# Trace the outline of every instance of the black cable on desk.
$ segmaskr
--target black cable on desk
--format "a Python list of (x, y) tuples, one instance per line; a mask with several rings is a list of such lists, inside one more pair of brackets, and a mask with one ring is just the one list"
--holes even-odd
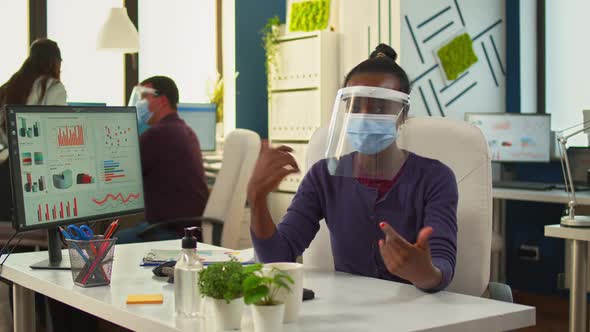
[[(2, 262), (0, 262), (0, 268), (2, 267), (7, 259), (13, 251), (17, 248), (21, 241), (24, 237), (24, 233), (20, 233), (21, 235), (16, 243), (9, 252), (8, 250), (7, 253)], [(14, 238), (20, 232), (16, 231), (9, 239), (7, 242), (0, 251), (0, 258), (2, 257), (9, 246), (11, 242)]]

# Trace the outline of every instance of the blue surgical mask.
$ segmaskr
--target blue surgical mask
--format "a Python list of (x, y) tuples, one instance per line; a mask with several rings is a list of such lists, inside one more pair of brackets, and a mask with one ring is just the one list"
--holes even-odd
[(152, 116), (152, 114), (149, 110), (149, 104), (147, 100), (143, 99), (141, 99), (136, 103), (138, 122), (138, 130), (140, 135), (147, 130), (150, 126), (148, 122)]
[(397, 129), (396, 124), (397, 120), (397, 116), (393, 115), (359, 114), (350, 114), (346, 131), (348, 140), (354, 149), (359, 152), (364, 154), (371, 155), (376, 154), (384, 150), (392, 144), (397, 139)]

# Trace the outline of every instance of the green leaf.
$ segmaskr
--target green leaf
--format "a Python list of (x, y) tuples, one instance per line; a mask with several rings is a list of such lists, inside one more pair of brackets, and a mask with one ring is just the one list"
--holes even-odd
[(262, 278), (258, 276), (254, 275), (250, 275), (243, 281), (242, 286), (245, 292), (246, 291), (255, 288), (262, 284)]
[(254, 272), (259, 271), (262, 269), (262, 264), (252, 264), (254, 265), (250, 265), (243, 268), (243, 273), (248, 274), (250, 274)]
[(256, 304), (269, 294), (269, 290), (270, 291), (268, 287), (264, 285), (261, 285), (257, 287), (253, 289), (252, 289), (244, 295), (244, 300), (246, 304)]
[(290, 289), (288, 288), (290, 288), (288, 284), (281, 280), (275, 280), (274, 284), (278, 286), (278, 288)]
[(275, 282), (277, 281), (281, 281), (285, 280), (290, 283), (293, 284), (294, 284), (294, 282), (292, 278), (287, 274), (283, 272), (275, 274), (274, 278)]

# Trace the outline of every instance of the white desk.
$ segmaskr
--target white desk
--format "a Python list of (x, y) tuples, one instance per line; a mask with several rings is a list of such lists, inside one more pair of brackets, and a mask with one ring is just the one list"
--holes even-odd
[[(446, 292), (426, 294), (409, 285), (333, 272), (319, 272), (306, 270), (304, 286), (315, 291), (317, 299), (303, 303), (301, 316), (298, 322), (284, 325), (284, 331), (428, 331), (434, 329), (444, 331), (501, 331), (517, 329), (535, 324), (535, 308)], [(110, 287), (81, 288), (74, 285), (69, 271), (53, 271), (31, 270), (28, 265), (46, 257), (46, 252), (16, 254), (9, 257), (0, 275), (14, 282), (16, 298), (15, 309), (21, 310), (15, 320), (23, 323), (22, 318), (30, 318), (24, 324), (30, 324), (31, 314), (22, 298), (32, 300), (32, 291), (38, 292), (129, 329), (143, 331), (210, 331), (212, 319), (201, 320), (197, 322), (176, 320), (174, 316), (173, 285), (152, 276), (151, 268), (139, 268), (138, 263), (149, 247), (167, 249), (180, 248), (180, 241), (166, 241), (148, 244), (117, 245), (112, 280)], [(125, 305), (126, 296), (132, 293), (163, 293), (164, 305)], [(247, 309), (242, 324), (243, 331), (251, 331), (253, 326)], [(17, 326), (16, 332), (24, 331), (23, 327)], [(212, 246), (200, 245), (204, 250)], [(64, 251), (64, 259), (69, 256)]]
[(588, 253), (586, 248), (590, 239), (590, 228), (581, 228), (562, 226), (558, 224), (545, 226), (545, 236), (571, 240), (571, 262), (570, 267), (571, 283), (569, 321), (570, 331), (586, 331), (586, 316), (587, 298), (586, 300), (587, 287), (586, 283), (587, 277)]
[[(531, 190), (517, 189), (493, 188), (492, 194), (494, 201), (494, 209), (493, 213), (494, 223), (493, 230), (497, 235), (498, 240), (502, 243), (495, 243), (496, 249), (493, 256), (492, 263), (491, 276), (494, 281), (506, 282), (505, 277), (506, 271), (505, 238), (506, 234), (505, 215), (505, 200), (513, 200), (539, 202), (563, 204), (566, 205), (570, 201), (567, 193), (563, 190)], [(590, 205), (590, 191), (576, 192), (576, 198), (579, 205)]]
[[(570, 200), (567, 193), (563, 190), (549, 190), (541, 191), (517, 189), (493, 188), (493, 199), (513, 200), (528, 201), (554, 203), (560, 203), (567, 204)], [(576, 198), (579, 205), (590, 205), (590, 191), (584, 191), (580, 192), (576, 192)]]

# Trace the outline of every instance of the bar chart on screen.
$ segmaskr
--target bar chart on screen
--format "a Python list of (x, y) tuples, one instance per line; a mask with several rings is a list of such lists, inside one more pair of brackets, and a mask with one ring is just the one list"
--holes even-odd
[(18, 133), (20, 138), (38, 138), (40, 135), (40, 126), (38, 121), (27, 121), (27, 119), (22, 117), (19, 117), (18, 119), (20, 123)]
[(111, 183), (116, 182), (120, 183), (125, 181), (126, 173), (125, 169), (121, 165), (121, 161), (115, 160), (104, 160), (102, 164), (103, 176), (103, 181), (107, 183)]
[(37, 203), (34, 207), (38, 222), (47, 222), (60, 220), (73, 218), (78, 217), (79, 213), (78, 206), (78, 200), (75, 196), (74, 198), (66, 200), (57, 200), (50, 202), (41, 202)]
[(47, 135), (48, 155), (55, 159), (82, 158), (86, 158), (92, 156), (89, 152), (88, 148), (92, 146), (92, 131), (89, 132), (88, 124), (84, 119), (77, 117), (53, 117), (49, 118), (43, 123), (45, 128), (40, 129), (46, 130), (49, 135)]
[(82, 125), (67, 126), (63, 126), (57, 127), (57, 141), (58, 147), (62, 148), (71, 147), (77, 147), (84, 146), (85, 144), (84, 129)]
[(24, 172), (24, 178), (23, 185), (25, 193), (33, 193), (46, 191), (47, 187), (44, 175), (39, 175), (35, 173), (31, 172)]

